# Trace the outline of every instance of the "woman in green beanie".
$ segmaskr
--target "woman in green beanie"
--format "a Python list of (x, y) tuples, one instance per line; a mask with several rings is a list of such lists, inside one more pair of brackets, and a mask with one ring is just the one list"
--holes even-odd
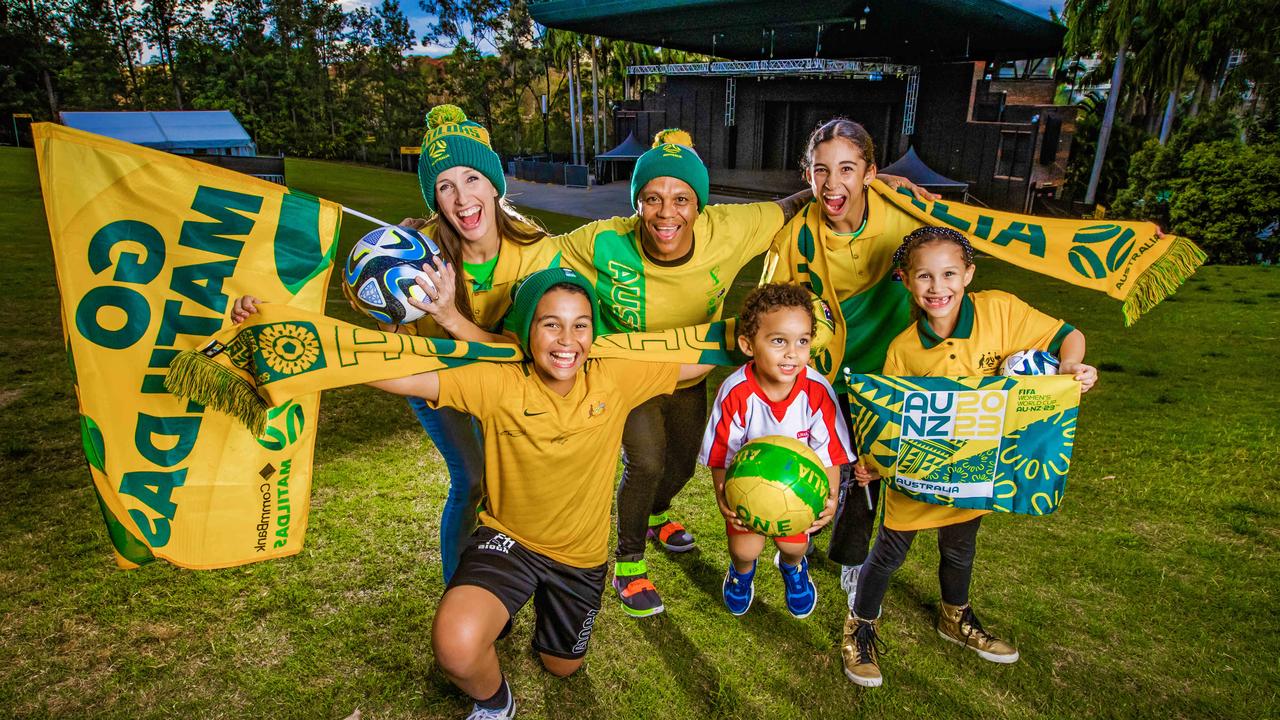
[[(518, 279), (554, 263), (555, 250), (542, 240), (546, 231), (519, 213), (505, 200), (506, 184), (498, 155), (491, 148), (488, 132), (454, 105), (440, 105), (428, 112), (418, 172), (423, 197), (434, 215), (427, 221), (406, 219), (402, 224), (420, 229), (441, 247), (446, 263), (423, 268), (431, 282), (422, 284), (430, 302), (416, 304), (428, 314), (411, 326), (396, 329), (414, 334), (476, 341), (511, 342), (496, 332), (511, 303), (511, 290)], [(451, 579), (464, 546), (476, 525), (476, 510), (483, 490), (484, 454), (476, 419), (453, 408), (432, 409), (422, 398), (410, 397), (408, 403), (446, 462), (451, 481), (440, 524), (442, 573), (446, 583)]]

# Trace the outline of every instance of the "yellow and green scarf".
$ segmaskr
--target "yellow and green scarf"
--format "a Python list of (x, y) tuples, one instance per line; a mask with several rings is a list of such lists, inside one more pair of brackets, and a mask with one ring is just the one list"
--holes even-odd
[[(477, 361), (519, 362), (525, 359), (519, 345), (491, 344), (390, 333), (353, 325), (319, 314), (280, 304), (261, 304), (257, 313), (241, 324), (226, 328), (193, 350), (179, 353), (171, 365), (164, 386), (172, 393), (233, 416), (258, 435), (265, 429), (271, 409), (326, 389), (442, 370)], [(743, 360), (735, 351), (734, 320), (655, 332), (598, 336), (591, 349), (592, 358), (622, 358), (671, 363), (737, 365)]]
[[(967, 235), (977, 251), (1028, 270), (1102, 293), (1120, 301), (1126, 327), (1173, 292), (1205, 261), (1206, 254), (1187, 238), (1157, 234), (1158, 228), (1149, 222), (1054, 219), (1006, 212), (946, 201), (919, 201), (907, 189), (892, 190), (878, 180), (869, 187), (889, 206), (909, 215), (923, 226), (951, 227)], [(840, 368), (849, 367), (855, 372), (870, 372), (882, 367), (887, 344), (908, 325), (908, 298), (891, 276), (874, 280), (867, 289), (842, 304), (830, 276), (829, 244), (823, 239), (829, 232), (816, 205), (811, 202), (784, 227), (769, 260), (791, 264), (789, 275), (809, 287), (826, 301), (833, 315), (834, 337), (814, 363), (832, 381), (840, 380)], [(852, 327), (858, 334), (857, 342), (847, 344), (847, 334)]]

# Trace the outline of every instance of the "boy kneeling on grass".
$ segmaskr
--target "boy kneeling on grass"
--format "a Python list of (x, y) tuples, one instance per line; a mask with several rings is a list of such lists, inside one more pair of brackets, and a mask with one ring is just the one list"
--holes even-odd
[(632, 408), (653, 397), (673, 392), (677, 382), (702, 377), (712, 366), (587, 358), (596, 333), (598, 314), (593, 287), (571, 269), (555, 268), (534, 272), (516, 289), (506, 328), (515, 334), (528, 359), (525, 363), (480, 363), (369, 384), (389, 392), (424, 398), (434, 407), (451, 407), (475, 416), (481, 424), (484, 444), (486, 500), (479, 516), (480, 527), (473, 533), (438, 608), (431, 633), (436, 661), (451, 681), (476, 701), (468, 720), (501, 720), (515, 716), (515, 700), (500, 669), (495, 643), (508, 632), (514, 615), (532, 598), (536, 615), (533, 645), (546, 669), (560, 678), (574, 673), (583, 663), (605, 585), (613, 483), (624, 424)]

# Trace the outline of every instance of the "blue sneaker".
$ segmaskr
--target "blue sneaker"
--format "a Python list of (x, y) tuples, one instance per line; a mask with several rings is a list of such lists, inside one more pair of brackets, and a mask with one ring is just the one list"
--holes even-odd
[(731, 562), (722, 585), (723, 600), (728, 610), (735, 616), (742, 616), (749, 610), (754, 598), (754, 586), (755, 562), (750, 573), (738, 573)]
[(816, 607), (817, 595), (816, 587), (809, 575), (807, 558), (802, 558), (798, 566), (791, 566), (781, 562), (780, 553), (775, 553), (774, 563), (778, 568), (783, 578), (785, 589), (785, 600), (788, 611), (796, 618), (804, 618), (809, 616)]

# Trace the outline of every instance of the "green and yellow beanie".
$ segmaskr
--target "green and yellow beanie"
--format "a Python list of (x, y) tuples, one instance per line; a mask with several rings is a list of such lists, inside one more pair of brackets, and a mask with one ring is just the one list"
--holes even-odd
[(593, 287), (583, 276), (569, 268), (557, 267), (537, 271), (524, 278), (513, 290), (511, 307), (506, 316), (503, 327), (507, 331), (516, 335), (522, 350), (529, 353), (529, 337), (537, 306), (543, 296), (555, 285), (566, 283), (579, 287), (585, 291), (592, 309), (593, 325), (593, 338), (601, 334), (601, 321), (597, 297)]
[(492, 149), (489, 134), (485, 128), (469, 119), (458, 106), (445, 104), (434, 107), (426, 116), (427, 129), (424, 134), (418, 168), (419, 181), (426, 204), (432, 211), (436, 211), (434, 186), (437, 176), (445, 170), (459, 166), (471, 167), (486, 176), (494, 186), (500, 197), (505, 196), (506, 184), (500, 158)]
[(631, 194), (634, 207), (639, 208), (638, 195), (648, 182), (659, 177), (673, 177), (687, 183), (693, 190), (698, 200), (698, 212), (702, 211), (706, 204), (709, 192), (709, 177), (707, 168), (694, 150), (691, 136), (688, 132), (678, 129), (665, 129), (656, 134), (653, 147), (640, 156), (636, 163), (631, 180)]

